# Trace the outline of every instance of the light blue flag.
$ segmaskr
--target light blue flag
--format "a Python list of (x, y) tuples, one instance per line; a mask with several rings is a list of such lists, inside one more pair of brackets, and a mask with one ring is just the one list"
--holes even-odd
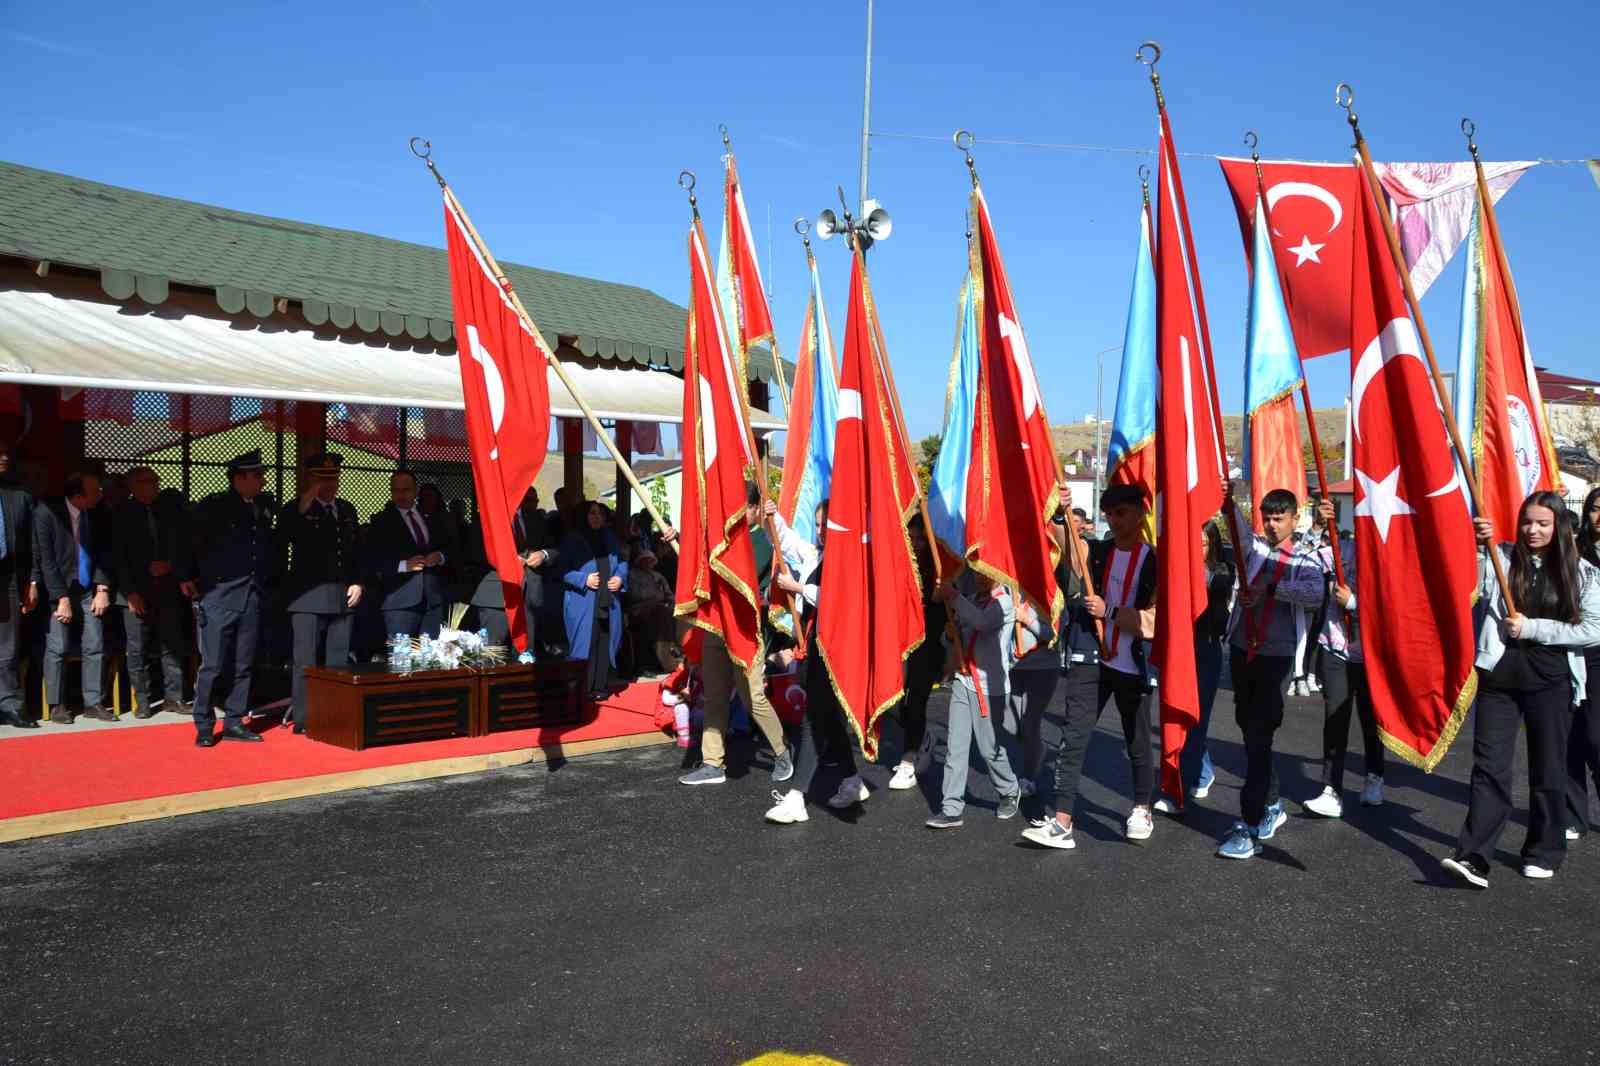
[(1148, 472), (1120, 478), (1113, 477), (1119, 466), (1153, 443), (1156, 428), (1157, 378), (1155, 285), (1148, 213), (1141, 208), (1140, 235), (1122, 353), (1121, 368), (1106, 467), (1108, 482), (1125, 482), (1139, 485), (1154, 493), (1153, 461), (1144, 465)]
[[(1260, 457), (1277, 478), (1272, 485), (1257, 484), (1254, 419), (1269, 404), (1283, 399), (1301, 386), (1303, 371), (1277, 274), (1266, 209), (1258, 195), (1255, 208), (1252, 261), (1254, 265), (1250, 288), (1245, 367), (1245, 419), (1242, 466), (1257, 492), (1276, 487), (1304, 490), (1304, 459), (1297, 446), (1293, 455), (1270, 454)], [(1287, 442), (1287, 433), (1298, 437), (1292, 401), (1286, 413), (1274, 412), (1279, 421), (1287, 420), (1272, 439), (1280, 447)], [(1289, 480), (1296, 471), (1298, 480)]]
[(967, 541), (967, 487), (973, 464), (973, 442), (980, 371), (980, 350), (977, 315), (973, 293), (973, 280), (970, 273), (962, 288), (958, 340), (949, 372), (947, 402), (941, 446), (932, 471), (928, 502), (933, 538), (953, 559), (964, 560)]
[(838, 404), (838, 389), (835, 358), (815, 260), (810, 265), (810, 335), (803, 340), (811, 354), (811, 379), (810, 416), (804, 446), (806, 460), (800, 485), (795, 498), (793, 528), (798, 535), (814, 546), (819, 536), (815, 519), (816, 508), (828, 495), (833, 467)]

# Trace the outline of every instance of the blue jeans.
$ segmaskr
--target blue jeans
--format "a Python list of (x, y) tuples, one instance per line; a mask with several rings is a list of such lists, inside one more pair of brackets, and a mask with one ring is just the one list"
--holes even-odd
[(1181, 777), (1185, 790), (1195, 788), (1200, 776), (1214, 701), (1219, 686), (1223, 661), (1222, 642), (1211, 640), (1196, 640), (1196, 663), (1199, 693), (1200, 713), (1198, 725), (1190, 730), (1180, 757)]

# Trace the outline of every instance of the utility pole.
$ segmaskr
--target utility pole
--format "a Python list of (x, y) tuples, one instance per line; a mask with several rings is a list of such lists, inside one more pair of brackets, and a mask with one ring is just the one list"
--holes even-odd
[(868, 189), (872, 64), (873, 18), (873, 0), (867, 0), (866, 15), (865, 77), (861, 139), (860, 182), (857, 217), (864, 217), (866, 213), (864, 205), (868, 197)]

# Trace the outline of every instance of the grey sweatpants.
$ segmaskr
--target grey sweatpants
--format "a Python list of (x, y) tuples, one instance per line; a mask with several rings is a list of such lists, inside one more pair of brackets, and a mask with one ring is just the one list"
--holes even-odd
[(952, 682), (949, 709), (948, 741), (942, 788), (942, 813), (953, 817), (963, 814), (971, 741), (976, 737), (978, 753), (985, 765), (997, 794), (1003, 798), (1018, 794), (1019, 786), (995, 727), (995, 715), (1006, 713), (1006, 699), (1003, 692), (997, 701), (993, 695), (988, 696), (989, 716), (980, 715), (977, 693), (964, 679), (958, 678)]

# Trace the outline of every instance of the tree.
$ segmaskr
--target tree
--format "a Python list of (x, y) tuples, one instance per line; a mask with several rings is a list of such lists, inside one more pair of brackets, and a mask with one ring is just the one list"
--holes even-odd
[(917, 467), (917, 474), (920, 486), (924, 492), (928, 492), (931, 482), (932, 470), (937, 460), (942, 444), (942, 434), (932, 434), (919, 441), (917, 447), (921, 457)]

